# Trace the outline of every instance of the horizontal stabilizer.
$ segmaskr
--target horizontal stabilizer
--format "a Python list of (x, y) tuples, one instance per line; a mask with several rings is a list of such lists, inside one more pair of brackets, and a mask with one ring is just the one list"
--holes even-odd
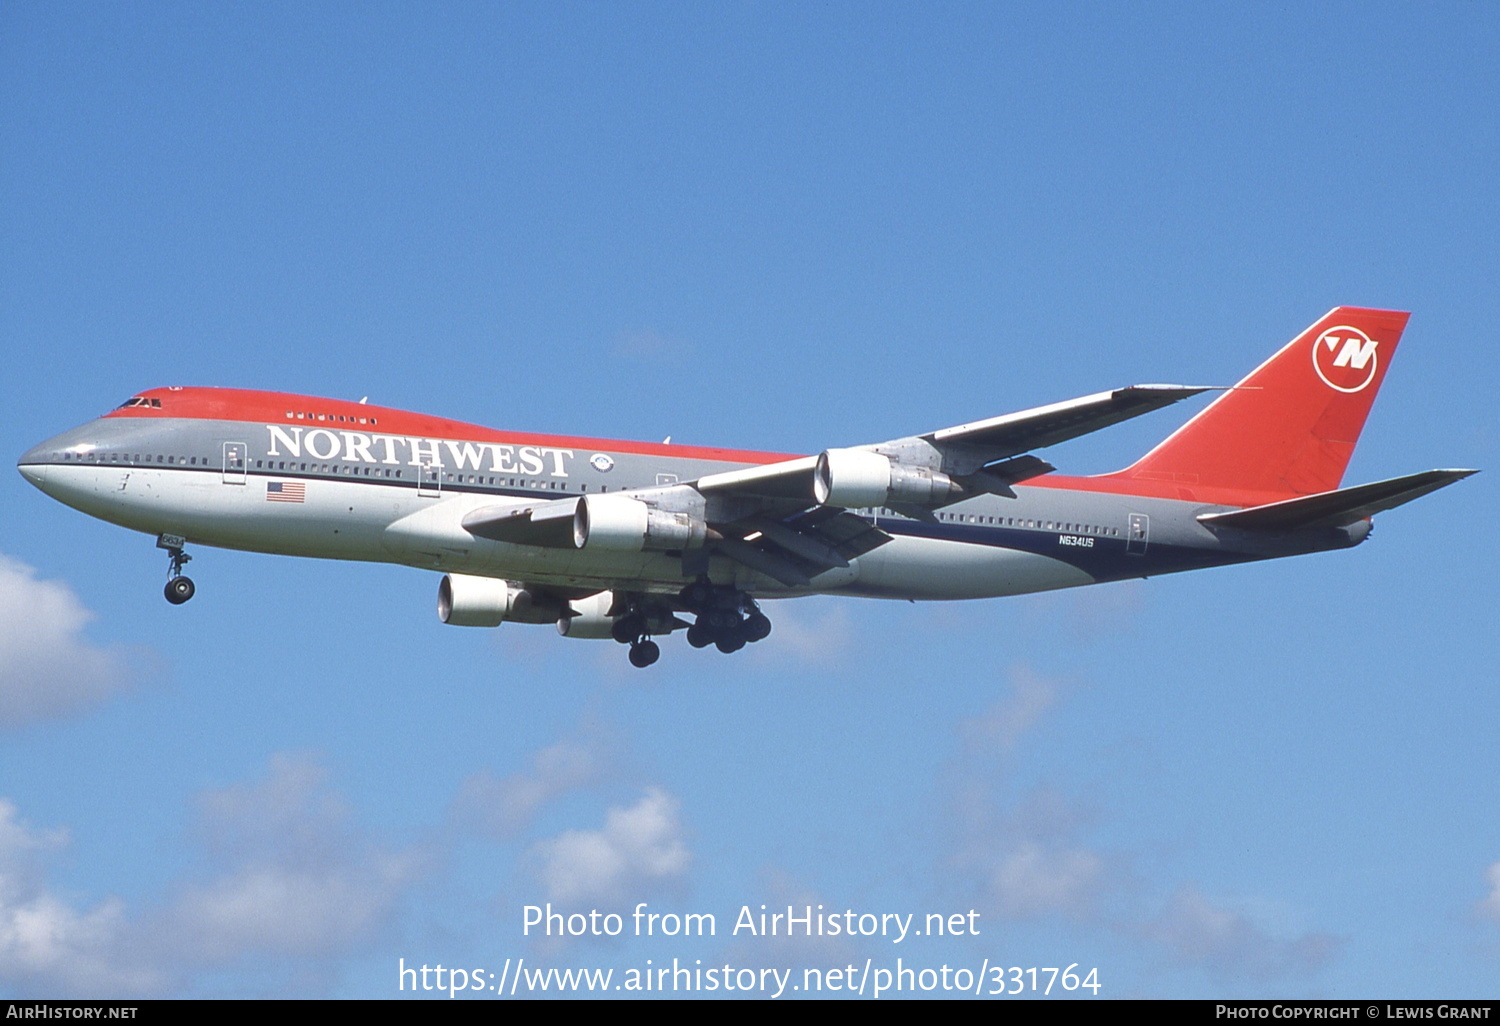
[(1197, 519), (1209, 527), (1228, 527), (1251, 530), (1289, 531), (1321, 527), (1338, 527), (1347, 526), (1382, 511), (1394, 508), (1476, 473), (1475, 470), (1441, 469), (1428, 471), (1379, 482), (1335, 490), (1235, 511), (1200, 515)]

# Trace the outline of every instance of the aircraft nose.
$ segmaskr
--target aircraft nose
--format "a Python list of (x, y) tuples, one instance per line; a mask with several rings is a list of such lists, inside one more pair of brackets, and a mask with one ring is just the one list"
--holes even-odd
[(31, 483), (39, 488), (44, 485), (47, 477), (49, 454), (46, 450), (46, 442), (33, 448), (22, 455), (18, 461), (18, 469), (22, 476)]

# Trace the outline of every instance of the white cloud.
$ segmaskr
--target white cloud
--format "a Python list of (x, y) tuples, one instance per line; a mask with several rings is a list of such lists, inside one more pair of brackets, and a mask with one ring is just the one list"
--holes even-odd
[(1003, 915), (1012, 918), (1027, 918), (1055, 912), (1081, 916), (1090, 911), (1105, 884), (1106, 860), (1100, 853), (1081, 846), (1056, 848), (1045, 846), (1030, 838), (1022, 839), (1009, 851), (998, 859), (989, 879), (990, 889)]
[(320, 959), (330, 959), (370, 942), (393, 915), (404, 890), (415, 881), (422, 861), (413, 853), (387, 851), (354, 828), (347, 807), (327, 788), (323, 771), (306, 757), (276, 756), (264, 781), (206, 792), (200, 800), (200, 830), (207, 856), (199, 872), (169, 887), (167, 901), (132, 916), (122, 901), (112, 897), (84, 909), (46, 885), (47, 860), (67, 846), (65, 831), (41, 832), (22, 823), (12, 804), (0, 799), (0, 984), (45, 996), (179, 995), (201, 975), (226, 970), (285, 976), (291, 963), (305, 981)]
[(1086, 844), (1082, 835), (1090, 817), (1059, 793), (1043, 787), (1011, 799), (998, 795), (994, 785), (973, 781), (957, 802), (958, 826), (965, 837), (953, 861), (977, 885), (979, 896), (997, 916), (1010, 919), (1028, 919), (1053, 915), (1085, 920), (1097, 914), (1105, 897), (1120, 888), (1127, 875), (1121, 856)]
[(213, 867), (205, 879), (183, 885), (164, 922), (185, 951), (212, 962), (256, 955), (328, 957), (368, 940), (389, 918), (404, 887), (413, 881), (421, 860), (412, 852), (388, 852), (357, 833), (346, 805), (325, 786), (326, 773), (306, 756), (277, 755), (272, 759), (269, 776), (262, 782), (207, 792), (200, 801), (203, 828)]
[[(1219, 980), (1265, 982), (1310, 976), (1338, 955), (1344, 941), (1328, 933), (1267, 928), (1266, 902), (1213, 902), (1194, 887), (1152, 886), (1135, 875), (1132, 854), (1089, 843), (1096, 811), (1059, 789), (1045, 785), (1016, 785), (1023, 744), (1065, 692), (1065, 685), (1018, 665), (1008, 672), (1008, 689), (980, 715), (959, 725), (960, 740), (951, 783), (950, 822), (957, 835), (950, 857), (954, 883), (970, 888), (988, 913), (1004, 919), (1063, 918), (1156, 944), (1176, 966), (1198, 969)], [(1494, 892), (1482, 905), (1500, 920), (1500, 865), (1489, 870)]]
[(1014, 666), (1009, 672), (1010, 689), (979, 716), (964, 722), (960, 732), (967, 743), (976, 747), (987, 747), (997, 743), (1004, 752), (1012, 750), (1024, 734), (1032, 728), (1057, 701), (1061, 688), (1058, 682), (1041, 676), (1025, 666)]
[(124, 686), (127, 680), (126, 664), (118, 653), (94, 647), (81, 633), (92, 617), (69, 588), (61, 582), (36, 580), (33, 568), (0, 555), (0, 729), (73, 714), (100, 703)]
[(216, 961), (231, 961), (245, 955), (328, 957), (347, 950), (370, 938), (389, 916), (402, 889), (412, 876), (412, 860), (390, 855), (362, 858), (360, 863), (312, 869), (273, 865), (252, 865), (186, 890), (172, 911), (170, 923), (194, 957)]
[(539, 751), (534, 758), (530, 772), (518, 773), (499, 779), (487, 771), (471, 776), (464, 784), (454, 806), (454, 813), (461, 822), (500, 840), (513, 838), (529, 825), (543, 806), (561, 795), (600, 779), (611, 762), (610, 743), (599, 732), (590, 730), (580, 736), (563, 740)]
[(1344, 942), (1332, 934), (1309, 932), (1290, 937), (1274, 936), (1243, 911), (1211, 901), (1193, 886), (1179, 888), (1161, 917), (1146, 926), (1145, 935), (1165, 946), (1178, 964), (1203, 969), (1217, 980), (1262, 982), (1311, 975), (1334, 957)]
[(38, 831), (20, 820), (14, 804), (0, 798), (0, 981), (24, 993), (56, 997), (89, 994), (135, 995), (155, 991), (162, 977), (130, 954), (123, 905), (116, 899), (110, 899), (89, 910), (79, 911), (55, 894), (46, 886), (45, 857), (67, 847), (66, 831)]
[(1079, 919), (1093, 915), (1105, 894), (1116, 887), (1122, 874), (1117, 857), (1085, 845), (1081, 837), (1091, 818), (1057, 789), (1041, 786), (1017, 794), (1009, 785), (1010, 764), (1021, 741), (1057, 702), (1064, 685), (1018, 664), (1008, 672), (1008, 689), (978, 716), (959, 724), (961, 742), (954, 799), (954, 822), (961, 839), (954, 861), (976, 885), (980, 898), (1001, 918), (1025, 919), (1057, 914)]
[(691, 860), (678, 814), (679, 802), (662, 789), (651, 787), (640, 801), (628, 808), (614, 807), (608, 811), (604, 828), (594, 831), (569, 831), (536, 846), (542, 881), (551, 900), (561, 903), (621, 900), (645, 887), (671, 882), (685, 875)]
[(795, 602), (787, 601), (766, 604), (763, 609), (773, 620), (773, 632), (767, 639), (750, 646), (748, 650), (754, 659), (763, 663), (794, 662), (832, 668), (842, 664), (855, 639), (855, 630), (849, 613), (847, 600), (820, 600), (816, 598), (803, 598)]
[(1488, 866), (1485, 874), (1490, 890), (1489, 895), (1478, 904), (1479, 911), (1500, 923), (1500, 860)]

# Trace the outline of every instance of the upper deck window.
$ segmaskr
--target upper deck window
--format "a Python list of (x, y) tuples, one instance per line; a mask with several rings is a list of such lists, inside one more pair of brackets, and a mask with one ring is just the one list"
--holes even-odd
[(286, 411), (286, 418), (291, 419), (300, 419), (332, 422), (355, 423), (375, 425), (379, 422), (376, 417), (356, 417), (352, 415), (341, 415), (329, 413), (317, 413), (306, 411)]

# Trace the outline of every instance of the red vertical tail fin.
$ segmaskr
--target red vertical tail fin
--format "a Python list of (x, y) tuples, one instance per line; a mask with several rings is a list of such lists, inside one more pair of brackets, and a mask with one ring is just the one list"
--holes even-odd
[(1128, 469), (1111, 476), (1157, 490), (1177, 488), (1259, 493), (1289, 497), (1337, 489), (1375, 397), (1409, 318), (1409, 313), (1351, 307), (1336, 307)]

